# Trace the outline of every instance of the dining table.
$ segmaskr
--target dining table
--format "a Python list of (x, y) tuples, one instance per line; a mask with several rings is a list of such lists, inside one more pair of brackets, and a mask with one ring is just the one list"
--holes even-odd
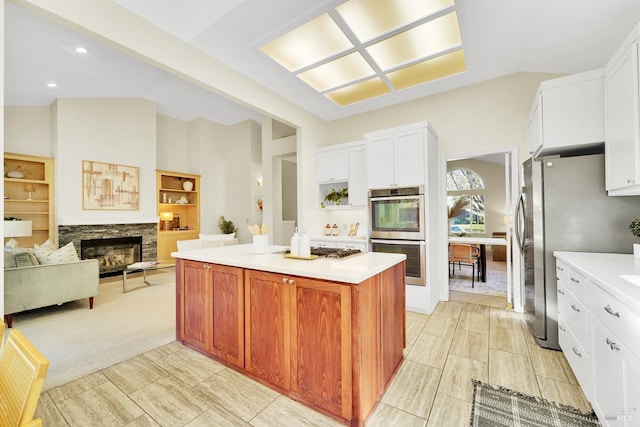
[(449, 236), (448, 241), (450, 243), (466, 244), (479, 245), (480, 251), (479, 261), (480, 265), (480, 280), (485, 283), (487, 278), (486, 271), (486, 245), (507, 245), (507, 239), (505, 238), (486, 237), (460, 236)]

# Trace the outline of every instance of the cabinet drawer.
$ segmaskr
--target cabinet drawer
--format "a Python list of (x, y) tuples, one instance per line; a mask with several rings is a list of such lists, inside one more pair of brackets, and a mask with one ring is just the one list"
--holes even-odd
[(566, 280), (564, 282), (567, 286), (568, 290), (575, 295), (577, 299), (583, 303), (586, 303), (587, 287), (588, 289), (589, 280), (584, 276), (571, 267), (567, 266), (565, 269), (566, 276)]
[[(559, 344), (567, 360), (586, 396), (589, 400), (592, 393), (592, 385), (591, 362), (589, 354), (585, 351), (583, 346), (577, 341), (572, 331), (566, 322), (563, 316), (559, 314), (558, 319), (558, 330)], [(584, 326), (588, 328), (589, 325)]]
[(567, 273), (569, 270), (571, 268), (562, 261), (556, 258), (556, 277), (559, 282), (566, 283), (567, 279)]
[(367, 252), (368, 250), (368, 244), (365, 242), (360, 243), (356, 243), (338, 242), (337, 247), (345, 249), (357, 249), (362, 251), (363, 252)]
[(558, 280), (557, 283), (557, 303), (558, 311), (560, 314), (564, 314), (566, 310), (567, 305), (567, 301), (566, 296), (568, 291), (565, 285), (562, 281)]
[(590, 348), (587, 344), (589, 341), (588, 316), (587, 307), (582, 303), (570, 292), (566, 292), (562, 299), (562, 307), (559, 302), (559, 313), (561, 313), (567, 326), (571, 329), (572, 333), (579, 344), (586, 350)]
[(590, 288), (589, 308), (595, 317), (623, 342), (625, 343), (634, 354), (640, 355), (640, 340), (637, 339), (640, 332), (640, 316), (628, 306), (612, 296), (594, 283), (591, 283)]

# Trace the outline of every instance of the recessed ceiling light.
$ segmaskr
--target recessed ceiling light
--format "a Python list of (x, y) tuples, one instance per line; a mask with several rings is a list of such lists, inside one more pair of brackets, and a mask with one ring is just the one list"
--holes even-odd
[(77, 53), (84, 54), (85, 54), (89, 51), (84, 47), (80, 46), (75, 48), (75, 52)]
[(52, 88), (58, 87), (56, 86), (58, 85), (54, 82), (49, 82), (48, 84), (47, 82), (47, 87)]

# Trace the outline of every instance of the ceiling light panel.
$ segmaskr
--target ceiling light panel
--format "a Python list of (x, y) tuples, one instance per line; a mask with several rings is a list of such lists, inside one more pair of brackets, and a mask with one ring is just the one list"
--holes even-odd
[(457, 14), (453, 12), (418, 26), (368, 47), (367, 50), (372, 57), (382, 70), (387, 70), (447, 51), (461, 46), (461, 40), (458, 22)]
[(398, 90), (414, 86), (444, 77), (465, 71), (466, 67), (463, 50), (458, 50), (387, 74), (387, 76), (393, 85)]
[(319, 92), (323, 92), (329, 89), (344, 85), (354, 81), (373, 76), (375, 72), (363, 57), (357, 51), (341, 58), (301, 73), (297, 76)]
[(324, 14), (273, 41), (261, 47), (262, 51), (290, 71), (299, 70), (354, 47), (342, 31), (328, 14)]
[(326, 96), (338, 105), (343, 106), (389, 93), (391, 91), (384, 82), (378, 77), (371, 79), (329, 92), (325, 94)]
[(363, 43), (371, 40), (381, 35), (431, 15), (454, 5), (454, 0), (350, 0), (335, 8), (349, 26), (358, 39)]

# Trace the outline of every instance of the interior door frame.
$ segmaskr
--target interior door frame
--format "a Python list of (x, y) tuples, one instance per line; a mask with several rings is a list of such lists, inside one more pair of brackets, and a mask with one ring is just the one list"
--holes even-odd
[[(447, 208), (447, 166), (449, 161), (453, 161), (480, 157), (493, 154), (505, 154), (505, 172), (506, 210), (512, 223), (515, 216), (515, 211), (520, 193), (521, 181), (519, 170), (519, 156), (518, 147), (506, 148), (448, 155), (441, 158), (441, 173), (440, 180), (441, 204), (443, 210)], [(512, 227), (507, 227), (507, 241), (511, 243), (511, 251), (507, 250), (507, 303), (505, 308), (512, 309), (518, 312), (523, 312), (524, 308), (523, 291), (523, 282), (522, 278), (520, 249), (512, 237), (513, 231)], [(448, 274), (444, 274), (449, 269), (448, 258), (448, 215), (443, 214), (441, 225), (441, 239), (442, 243), (441, 254), (441, 279), (440, 300), (449, 301), (449, 295)]]

